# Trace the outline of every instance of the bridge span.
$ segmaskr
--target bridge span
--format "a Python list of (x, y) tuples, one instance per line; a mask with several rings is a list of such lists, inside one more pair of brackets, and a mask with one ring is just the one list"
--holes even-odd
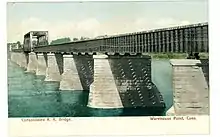
[(201, 23), (195, 24), (190, 25), (159, 29), (132, 33), (110, 36), (103, 38), (92, 39), (66, 43), (53, 45), (38, 46), (33, 49), (34, 52), (65, 52), (69, 53), (70, 52), (86, 52), (91, 53), (89, 52), (114, 53), (118, 53), (122, 54), (127, 53), (184, 53), (199, 52), (203, 52), (208, 53), (209, 49), (208, 44), (208, 23)]

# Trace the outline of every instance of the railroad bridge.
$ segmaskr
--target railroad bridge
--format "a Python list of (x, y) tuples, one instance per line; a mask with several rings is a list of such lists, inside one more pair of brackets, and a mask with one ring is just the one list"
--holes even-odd
[[(195, 53), (208, 52), (208, 23), (199, 23), (190, 25), (139, 32), (105, 37), (101, 38), (85, 40), (53, 45), (47, 45), (48, 42), (47, 33), (39, 32), (31, 32), (26, 34), (24, 38), (24, 44), (23, 49), (16, 49), (10, 52), (10, 59), (21, 67), (25, 68), (27, 72), (31, 72), (45, 76), (45, 81), (56, 81), (60, 82), (60, 90), (89, 90), (88, 107), (95, 108), (104, 108), (108, 109), (115, 108), (160, 108), (157, 110), (163, 110), (166, 106), (162, 96), (156, 85), (152, 82), (151, 69), (151, 56), (147, 53), (186, 53), (191, 54)], [(208, 60), (171, 60), (173, 71), (174, 101), (173, 106), (167, 114), (169, 115), (208, 114)], [(32, 46), (32, 36), (36, 36), (37, 42), (36, 46)], [(181, 79), (192, 82), (190, 83), (184, 83)]]

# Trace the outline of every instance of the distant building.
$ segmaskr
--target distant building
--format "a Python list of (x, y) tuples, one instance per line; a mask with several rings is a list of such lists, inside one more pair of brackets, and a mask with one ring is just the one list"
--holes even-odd
[(19, 43), (7, 43), (8, 50), (11, 51), (14, 49), (19, 49), (20, 47)]

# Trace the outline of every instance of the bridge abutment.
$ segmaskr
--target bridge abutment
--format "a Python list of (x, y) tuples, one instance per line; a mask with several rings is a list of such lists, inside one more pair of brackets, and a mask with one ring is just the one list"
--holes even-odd
[(47, 58), (47, 54), (45, 53), (38, 53), (37, 56), (37, 66), (36, 75), (41, 75), (45, 76), (46, 75), (47, 63), (48, 62)]
[(36, 53), (31, 52), (30, 54), (29, 52), (29, 59), (27, 67), (27, 72), (31, 72), (35, 73), (37, 69), (37, 57)]
[(170, 61), (172, 66), (173, 78), (173, 106), (167, 111), (167, 115), (208, 115), (209, 113), (209, 93), (208, 66), (208, 60), (174, 60), (174, 59)]
[(77, 70), (75, 61), (73, 57), (73, 55), (63, 55), (64, 66), (63, 69), (64, 70), (62, 75), (61, 78), (60, 86), (60, 90), (83, 90), (81, 82), (79, 77), (78, 70)]
[(49, 53), (48, 55), (47, 53), (48, 62), (46, 70), (46, 76), (45, 81), (59, 81), (61, 80), (61, 76), (63, 71), (62, 68), (63, 70), (63, 59), (61, 54), (57, 54), (57, 55), (54, 53)]

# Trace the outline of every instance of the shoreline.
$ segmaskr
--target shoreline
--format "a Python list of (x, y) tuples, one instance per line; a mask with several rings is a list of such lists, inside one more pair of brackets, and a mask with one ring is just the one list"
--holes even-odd
[[(185, 53), (148, 53), (150, 54), (146, 53), (146, 55), (150, 55), (152, 58), (153, 59), (186, 59), (188, 55)], [(200, 58), (201, 59), (208, 59), (209, 57), (209, 53), (201, 53), (199, 54)]]

